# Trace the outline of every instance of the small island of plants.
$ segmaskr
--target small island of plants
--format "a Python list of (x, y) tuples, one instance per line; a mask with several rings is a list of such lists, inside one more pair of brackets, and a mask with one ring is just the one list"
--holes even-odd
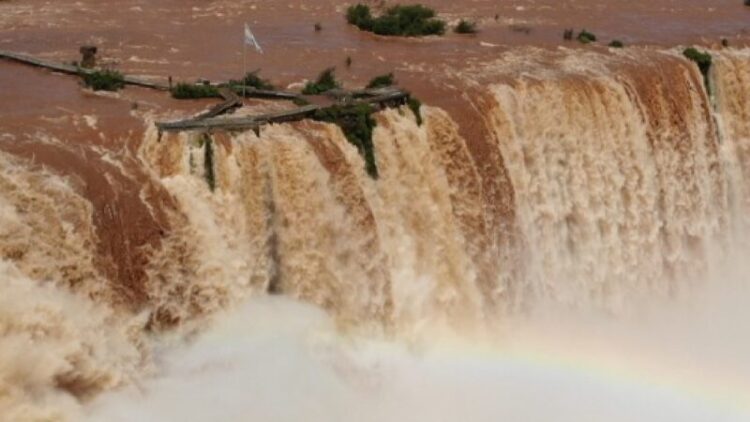
[(398, 36), (415, 37), (431, 35), (441, 35), (445, 33), (446, 23), (442, 20), (438, 19), (435, 11), (425, 6), (417, 4), (411, 5), (398, 5), (390, 7), (382, 14), (374, 17), (369, 6), (360, 3), (349, 7), (346, 16), (348, 22), (362, 30), (385, 36)]

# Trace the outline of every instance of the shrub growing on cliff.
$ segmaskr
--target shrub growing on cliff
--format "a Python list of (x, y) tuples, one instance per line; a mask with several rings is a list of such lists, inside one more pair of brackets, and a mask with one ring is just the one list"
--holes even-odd
[(366, 88), (371, 89), (388, 87), (394, 85), (395, 81), (393, 73), (388, 73), (388, 74), (377, 76), (371, 80), (368, 84)]
[(687, 48), (683, 51), (683, 55), (688, 59), (696, 63), (704, 79), (704, 83), (707, 91), (710, 93), (709, 78), (708, 78), (710, 69), (712, 65), (712, 56), (707, 52), (701, 52), (695, 48), (691, 47)]
[(176, 99), (189, 99), (212, 98), (221, 98), (217, 88), (213, 86), (200, 84), (202, 85), (182, 83), (177, 83), (171, 90), (172, 97)]
[(444, 21), (437, 19), (434, 10), (419, 4), (409, 5), (398, 5), (388, 8), (382, 16), (374, 17), (368, 5), (358, 4), (348, 7), (347, 12), (347, 22), (363, 30), (386, 36), (402, 36), (413, 37), (431, 35), (444, 35), (446, 25)]
[(365, 162), (365, 168), (367, 172), (372, 178), (376, 179), (378, 175), (374, 152), (374, 147), (372, 139), (372, 133), (376, 123), (371, 115), (376, 110), (371, 106), (367, 104), (357, 104), (359, 105), (347, 106), (338, 105), (317, 110), (312, 117), (314, 120), (336, 124), (341, 128), (347, 140), (356, 147), (363, 158)]
[(597, 40), (596, 36), (592, 33), (584, 29), (578, 34), (577, 39), (580, 43), (586, 44), (597, 41)]
[(624, 43), (622, 41), (618, 40), (614, 40), (609, 43), (609, 47), (616, 48), (622, 48), (624, 47)]
[(98, 70), (92, 72), (83, 74), (83, 81), (85, 86), (95, 91), (105, 90), (106, 91), (117, 91), (123, 88), (125, 84), (124, 77), (121, 73), (115, 70)]
[(454, 32), (460, 34), (473, 34), (477, 32), (477, 27), (476, 23), (463, 19), (461, 19), (454, 29)]
[(335, 78), (335, 68), (329, 68), (321, 72), (316, 81), (307, 83), (301, 92), (306, 95), (317, 95), (339, 87), (340, 85)]
[(417, 99), (411, 96), (410, 96), (407, 101), (408, 106), (415, 115), (417, 125), (420, 126), (422, 125), (423, 121), (421, 114), (421, 102)]
[(215, 191), (216, 183), (214, 165), (214, 153), (213, 142), (210, 136), (204, 134), (201, 140), (201, 142), (204, 148), (204, 176), (211, 192)]

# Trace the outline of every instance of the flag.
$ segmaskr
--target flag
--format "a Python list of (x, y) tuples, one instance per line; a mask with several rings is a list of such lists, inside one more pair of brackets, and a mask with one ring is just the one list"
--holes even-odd
[(244, 36), (245, 40), (244, 41), (246, 45), (254, 46), (258, 52), (263, 53), (263, 51), (250, 29), (246, 22), (244, 29)]

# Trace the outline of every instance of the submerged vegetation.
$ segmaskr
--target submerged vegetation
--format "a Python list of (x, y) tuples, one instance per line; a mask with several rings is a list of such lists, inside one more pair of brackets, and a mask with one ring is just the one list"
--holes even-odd
[(597, 41), (597, 37), (592, 33), (584, 29), (578, 34), (577, 39), (580, 43), (586, 44)]
[(83, 82), (85, 86), (95, 91), (117, 91), (125, 86), (124, 76), (119, 72), (115, 70), (99, 70), (83, 74)]
[(460, 34), (473, 34), (477, 32), (477, 26), (475, 22), (470, 21), (463, 19), (461, 19), (454, 29), (454, 32)]
[(221, 98), (219, 91), (219, 87), (227, 87), (238, 93), (242, 92), (242, 86), (263, 90), (274, 90), (277, 88), (267, 80), (258, 76), (259, 70), (248, 72), (241, 80), (230, 80), (228, 83), (217, 86), (204, 83), (193, 84), (181, 82), (172, 87), (170, 91), (174, 99), (190, 99), (213, 98)]
[(216, 87), (204, 84), (199, 84), (177, 83), (171, 90), (172, 97), (176, 99), (189, 99), (212, 98), (219, 98), (221, 97)]
[(388, 73), (388, 74), (377, 76), (372, 79), (368, 84), (366, 88), (370, 89), (381, 88), (392, 86), (395, 84), (395, 81), (393, 73)]
[(307, 95), (317, 95), (341, 87), (335, 76), (335, 68), (331, 67), (321, 72), (316, 81), (307, 83), (302, 90), (302, 94)]
[(437, 18), (434, 10), (420, 4), (408, 5), (398, 5), (388, 8), (382, 15), (374, 17), (369, 6), (360, 3), (349, 7), (346, 16), (349, 23), (364, 31), (372, 32), (379, 35), (392, 36), (401, 36), (414, 37), (432, 35), (441, 35), (445, 33), (446, 23)]
[(250, 87), (262, 90), (273, 90), (277, 88), (267, 80), (262, 78), (258, 76), (259, 70), (255, 70), (247, 73), (243, 79), (238, 81), (234, 80), (229, 82), (230, 86), (236, 85)]
[(377, 179), (378, 173), (374, 152), (374, 147), (372, 139), (372, 133), (376, 123), (372, 116), (375, 110), (373, 107), (367, 104), (358, 104), (349, 106), (339, 105), (317, 110), (313, 116), (314, 120), (336, 124), (341, 128), (347, 140), (356, 147), (363, 158), (365, 162), (365, 168), (367, 172), (372, 178)]
[(710, 69), (712, 65), (712, 56), (707, 52), (701, 52), (695, 48), (691, 47), (687, 48), (683, 51), (683, 55), (688, 59), (696, 63), (700, 71), (703, 76), (705, 86), (708, 93), (710, 94), (709, 75)]

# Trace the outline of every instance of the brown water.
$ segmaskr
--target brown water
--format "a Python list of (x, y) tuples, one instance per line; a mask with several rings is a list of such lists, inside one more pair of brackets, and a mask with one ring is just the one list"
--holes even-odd
[[(154, 343), (170, 333), (182, 335), (203, 329), (215, 313), (271, 291), (323, 307), (345, 331), (409, 338), (418, 337), (426, 325), (463, 331), (494, 324), (541, 301), (626, 314), (636, 312), (643, 297), (669, 298), (690, 290), (711, 272), (746, 229), (750, 76), (750, 54), (742, 47), (747, 8), (734, 1), (699, 2), (557, 3), (554, 8), (533, 1), (499, 5), (495, 2), (431, 2), (449, 21), (465, 16), (481, 20), (481, 34), (417, 40), (386, 40), (346, 27), (340, 3), (134, 1), (118, 2), (116, 12), (98, 2), (0, 2), (0, 48), (68, 61), (83, 43), (99, 44), (105, 60), (123, 71), (162, 80), (166, 77), (226, 79), (242, 73), (241, 27), (248, 20), (267, 53), (247, 53), (251, 64), (279, 84), (297, 83), (334, 63), (347, 86), (362, 86), (372, 75), (394, 70), (399, 81), (424, 101), (422, 127), (406, 107), (378, 113), (374, 141), (380, 180), (367, 177), (361, 157), (336, 126), (307, 122), (268, 126), (260, 134), (216, 134), (213, 139), (216, 191), (206, 185), (206, 145), (197, 134), (157, 136), (152, 121), (191, 115), (213, 102), (180, 102), (146, 89), (128, 88), (114, 95), (84, 91), (74, 78), (0, 61), (0, 274), (7, 282), (0, 296), (0, 413), (11, 420), (72, 420), (83, 405), (102, 391), (134, 382), (153, 369)], [(563, 43), (562, 28), (584, 26), (606, 40), (616, 37), (638, 46), (620, 50)], [(713, 46), (710, 96), (696, 67), (682, 57), (677, 46), (696, 42)], [(267, 103), (248, 101), (249, 110), (273, 107)], [(736, 48), (719, 48), (719, 38), (727, 37)], [(313, 33), (312, 23), (321, 21), (323, 32)], [(342, 64), (348, 55), (354, 60), (350, 70)]]

